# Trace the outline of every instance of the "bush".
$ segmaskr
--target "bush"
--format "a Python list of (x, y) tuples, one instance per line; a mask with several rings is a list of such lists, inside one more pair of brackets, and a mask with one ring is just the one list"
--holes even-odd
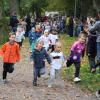
[(1, 44), (5, 43), (8, 39), (8, 34), (10, 31), (10, 27), (8, 26), (9, 24), (9, 17), (5, 17), (1, 19), (0, 22), (0, 44)]

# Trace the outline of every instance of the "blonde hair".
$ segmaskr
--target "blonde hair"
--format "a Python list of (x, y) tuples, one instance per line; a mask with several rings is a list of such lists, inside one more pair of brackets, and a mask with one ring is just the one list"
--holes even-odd
[(10, 38), (13, 34), (14, 35), (16, 34), (14, 32), (10, 32), (9, 35)]
[(55, 48), (58, 47), (62, 47), (62, 46), (61, 42), (58, 41), (57, 43), (56, 41)]
[(78, 37), (79, 38), (84, 37), (86, 39), (87, 36), (86, 35), (84, 32), (81, 32)]

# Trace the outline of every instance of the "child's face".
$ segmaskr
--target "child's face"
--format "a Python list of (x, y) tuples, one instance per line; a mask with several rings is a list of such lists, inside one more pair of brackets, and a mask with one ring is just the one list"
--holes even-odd
[(40, 44), (37, 44), (36, 48), (37, 50), (41, 50), (43, 46), (42, 43), (38, 43)]
[(45, 32), (44, 35), (47, 36), (50, 34), (47, 32)]
[(17, 32), (21, 32), (23, 29), (24, 28), (19, 28), (18, 27)]
[(85, 43), (86, 42), (86, 38), (84, 37), (80, 37), (79, 40), (81, 43)]
[(61, 46), (59, 45), (60, 46), (55, 46), (55, 51), (61, 51)]
[(11, 35), (9, 38), (10, 42), (14, 42), (15, 40), (15, 35)]

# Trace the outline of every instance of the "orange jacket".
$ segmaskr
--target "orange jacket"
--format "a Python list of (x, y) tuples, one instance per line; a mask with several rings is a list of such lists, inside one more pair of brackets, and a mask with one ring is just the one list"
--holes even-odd
[(39, 29), (34, 30), (37, 32), (42, 32), (42, 29), (39, 28)]
[(15, 63), (15, 62), (20, 60), (20, 51), (19, 46), (15, 41), (13, 45), (9, 44), (9, 42), (8, 42), (4, 44), (0, 51), (0, 55), (3, 56), (3, 61), (9, 63)]

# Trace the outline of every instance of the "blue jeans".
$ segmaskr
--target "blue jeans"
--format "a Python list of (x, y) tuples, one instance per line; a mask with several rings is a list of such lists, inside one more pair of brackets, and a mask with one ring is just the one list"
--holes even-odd
[(97, 42), (97, 59), (100, 63), (100, 42)]
[(41, 68), (35, 68), (34, 66), (33, 77), (34, 75), (33, 82), (37, 82), (37, 78), (39, 77), (40, 79), (41, 75), (45, 74), (45, 67)]
[(17, 31), (17, 27), (12, 27), (12, 31), (15, 32)]

